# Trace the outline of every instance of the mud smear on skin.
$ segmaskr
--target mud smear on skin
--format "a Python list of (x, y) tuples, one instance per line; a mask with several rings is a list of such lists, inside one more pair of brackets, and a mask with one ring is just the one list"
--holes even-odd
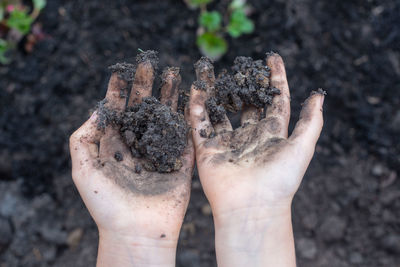
[(275, 158), (278, 154), (288, 143), (286, 139), (282, 138), (272, 138), (268, 135), (265, 134), (266, 130), (267, 119), (263, 119), (257, 124), (252, 124), (245, 127), (240, 127), (234, 131), (230, 131), (214, 137), (209, 138), (204, 145), (207, 148), (220, 147), (218, 148), (224, 147), (223, 152), (214, 155), (210, 161), (212, 164), (217, 165), (221, 163), (229, 162), (235, 164), (246, 164), (255, 162), (259, 164), (265, 164)]
[(249, 57), (237, 57), (234, 62), (231, 72), (224, 70), (219, 74), (215, 82), (215, 88), (213, 93), (210, 98), (206, 101), (206, 107), (209, 114), (213, 114), (210, 117), (211, 122), (215, 124), (220, 122), (225, 118), (226, 111), (237, 112), (242, 109), (242, 105), (251, 105), (259, 108), (263, 108), (267, 105), (271, 104), (274, 95), (280, 94), (280, 90), (270, 86), (270, 69), (264, 64), (262, 60), (254, 60)]
[(130, 89), (132, 86), (134, 78), (134, 75), (136, 71), (136, 66), (133, 64), (122, 62), (124, 63), (116, 63), (115, 65), (109, 66), (109, 70), (113, 73), (117, 73), (119, 79), (121, 79), (127, 82), (127, 86), (125, 88), (121, 88), (120, 91), (120, 97), (123, 98), (128, 98)]
[[(280, 90), (270, 86), (270, 70), (263, 60), (254, 60), (249, 57), (237, 57), (235, 60), (230, 72), (226, 70), (222, 70), (211, 86), (204, 87), (200, 82), (194, 84), (196, 89), (207, 91), (209, 96), (205, 103), (212, 125), (225, 121), (227, 111), (234, 113), (239, 111), (245, 106), (249, 106), (261, 109), (271, 104), (274, 96), (280, 94)], [(264, 164), (274, 158), (287, 144), (287, 140), (282, 138), (271, 138), (274, 132), (279, 131), (279, 126), (270, 118), (265, 118), (260, 120), (257, 124), (245, 124), (233, 131), (227, 131), (215, 136), (206, 136), (207, 129), (200, 129), (200, 136), (208, 139), (204, 144), (205, 147), (224, 147), (223, 152), (214, 155), (210, 161), (213, 164), (228, 162), (235, 164), (245, 164), (255, 162), (259, 164)], [(209, 62), (202, 59), (194, 66), (200, 68), (207, 64), (208, 69), (213, 69)], [(266, 132), (271, 133), (266, 136)]]

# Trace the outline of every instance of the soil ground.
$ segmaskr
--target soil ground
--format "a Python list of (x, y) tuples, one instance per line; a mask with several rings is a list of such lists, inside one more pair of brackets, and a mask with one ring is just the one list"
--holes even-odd
[[(315, 157), (294, 200), (293, 219), (299, 266), (397, 266), (400, 261), (400, 146), (399, 142), (400, 124), (400, 2), (396, 0), (376, 1), (249, 0), (256, 29), (253, 34), (230, 41), (229, 53), (216, 64), (216, 69), (228, 68), (236, 56), (262, 57), (266, 51), (278, 51), (284, 58), (292, 94), (292, 128), (304, 100), (310, 91), (320, 87), (328, 91), (325, 108), (325, 126), (316, 150)], [(96, 228), (72, 183), (68, 147), (68, 136), (87, 119), (91, 108), (104, 97), (109, 77), (107, 67), (121, 61), (133, 63), (138, 48), (159, 50), (161, 66), (181, 66), (182, 87), (188, 89), (194, 78), (193, 62), (200, 58), (195, 42), (197, 12), (187, 9), (182, 1), (156, 0), (152, 1), (50, 0), (39, 20), (50, 37), (38, 45), (32, 55), (18, 53), (14, 63), (0, 68), (0, 266), (94, 266), (96, 254), (97, 236)], [(215, 260), (212, 216), (197, 177), (194, 177), (192, 195), (180, 238), (177, 258), (178, 266), (216, 266)]]

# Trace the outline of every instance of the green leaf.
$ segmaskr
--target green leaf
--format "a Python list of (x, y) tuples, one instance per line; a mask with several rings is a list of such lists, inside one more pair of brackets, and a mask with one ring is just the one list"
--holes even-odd
[(0, 39), (0, 51), (4, 49), (8, 46), (7, 41), (1, 38)]
[(199, 24), (205, 27), (207, 30), (208, 31), (212, 32), (218, 30), (221, 26), (222, 17), (221, 17), (220, 13), (216, 11), (211, 11), (213, 12), (204, 12), (200, 15), (199, 20)]
[(10, 61), (10, 59), (6, 57), (6, 54), (10, 47), (7, 41), (3, 39), (0, 38), (0, 63), (3, 64), (8, 64)]
[(222, 55), (226, 53), (228, 46), (226, 40), (221, 37), (213, 33), (212, 33), (207, 32), (197, 37), (197, 44), (201, 52), (205, 55), (214, 60), (220, 58)]
[(230, 19), (230, 21), (227, 27), (227, 30), (230, 35), (235, 38), (245, 33), (247, 34), (253, 32), (254, 28), (254, 26), (253, 22), (249, 19), (247, 17), (243, 9), (237, 9), (232, 12)]
[(252, 33), (254, 30), (254, 25), (252, 21), (248, 19), (246, 19), (246, 20), (242, 22), (241, 27), (241, 31), (246, 34)]
[(206, 5), (212, 2), (214, 0), (189, 0), (190, 4), (195, 5), (193, 6)]
[(4, 18), (4, 9), (1, 5), (0, 7), (0, 20), (1, 22)]
[(33, 0), (34, 9), (41, 10), (46, 6), (46, 0)]
[(27, 34), (30, 30), (31, 25), (33, 21), (33, 20), (29, 15), (29, 14), (24, 11), (18, 10), (14, 10), (10, 15), (10, 16), (7, 21), (7, 26), (8, 26), (15, 29), (19, 31), (23, 34)]

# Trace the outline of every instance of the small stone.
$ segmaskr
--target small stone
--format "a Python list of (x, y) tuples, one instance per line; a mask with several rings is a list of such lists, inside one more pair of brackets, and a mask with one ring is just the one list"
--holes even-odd
[(373, 175), (379, 177), (383, 175), (384, 173), (384, 167), (380, 164), (375, 164), (372, 169), (371, 172)]
[(83, 230), (81, 228), (77, 228), (68, 234), (67, 240), (67, 244), (72, 248), (76, 248), (79, 244), (83, 235)]
[(317, 213), (310, 213), (308, 214), (302, 218), (302, 223), (305, 229), (310, 230), (314, 230), (318, 223), (318, 218), (316, 214)]
[(4, 218), (0, 217), (0, 250), (4, 247), (6, 246), (12, 241), (13, 235), (11, 226), (8, 220)]
[(398, 254), (400, 253), (400, 235), (396, 234), (389, 234), (381, 240), (381, 244), (383, 248), (389, 252), (393, 253)]
[(139, 163), (135, 165), (135, 173), (140, 174), (142, 170), (142, 167), (140, 163)]
[(392, 119), (391, 128), (395, 131), (400, 131), (400, 111), (396, 111), (398, 112), (395, 114), (393, 121)]
[(58, 245), (62, 245), (66, 244), (68, 236), (68, 234), (63, 230), (57, 227), (53, 227), (50, 225), (43, 225), (43, 226), (39, 228), (39, 232), (44, 240), (48, 242), (53, 243)]
[(183, 250), (182, 252), (178, 253), (178, 261), (181, 266), (190, 267), (200, 267), (200, 256), (198, 251), (194, 250)]
[(201, 189), (201, 185), (199, 181), (193, 181), (192, 184), (192, 188), (195, 189)]
[(184, 223), (182, 227), (182, 231), (187, 232), (189, 232), (190, 235), (193, 236), (196, 234), (196, 227), (194, 223)]
[(299, 238), (296, 242), (296, 247), (299, 252), (299, 254), (302, 258), (307, 259), (315, 259), (317, 254), (317, 247), (315, 241), (311, 239), (307, 238)]
[(200, 132), (199, 131), (201, 137), (206, 138), (207, 138), (207, 133), (205, 129), (201, 129)]
[(323, 239), (328, 242), (337, 241), (343, 238), (347, 224), (345, 220), (337, 216), (331, 216), (324, 220), (324, 221), (321, 226), (320, 225), (319, 231)]
[(123, 160), (123, 156), (121, 152), (117, 151), (114, 156), (115, 160), (118, 162), (122, 161)]
[(212, 214), (212, 210), (210, 205), (208, 204), (204, 204), (206, 205), (203, 205), (201, 209), (203, 214), (203, 215), (210, 216)]
[(353, 264), (361, 264), (363, 261), (363, 256), (358, 252), (352, 252), (349, 257), (350, 262)]

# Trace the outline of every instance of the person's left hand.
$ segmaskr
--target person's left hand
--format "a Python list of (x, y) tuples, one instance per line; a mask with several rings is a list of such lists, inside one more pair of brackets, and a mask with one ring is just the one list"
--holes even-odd
[[(98, 118), (102, 113), (98, 110), (70, 137), (70, 147), (72, 162), (72, 176), (80, 194), (98, 227), (100, 238), (98, 265), (112, 266), (111, 264), (119, 266), (135, 262), (135, 266), (152, 264), (174, 266), (177, 241), (190, 196), (190, 189), (191, 179), (194, 163), (194, 152), (190, 134), (188, 134), (187, 144), (181, 160), (183, 165), (179, 171), (168, 173), (147, 172), (143, 167), (140, 173), (135, 172), (135, 167), (143, 160), (133, 157), (129, 149), (123, 142), (117, 126), (107, 125), (104, 131), (98, 129)], [(128, 105), (138, 103), (145, 97), (151, 96), (155, 72), (154, 67), (148, 59), (140, 63), (137, 68), (131, 94)], [(126, 109), (126, 97), (120, 97), (129, 84), (116, 73), (113, 73), (110, 80), (105, 103), (106, 108), (121, 112)], [(176, 69), (168, 69), (164, 74), (164, 83), (161, 90), (161, 102), (170, 106), (176, 112), (177, 106), (180, 77)]]

